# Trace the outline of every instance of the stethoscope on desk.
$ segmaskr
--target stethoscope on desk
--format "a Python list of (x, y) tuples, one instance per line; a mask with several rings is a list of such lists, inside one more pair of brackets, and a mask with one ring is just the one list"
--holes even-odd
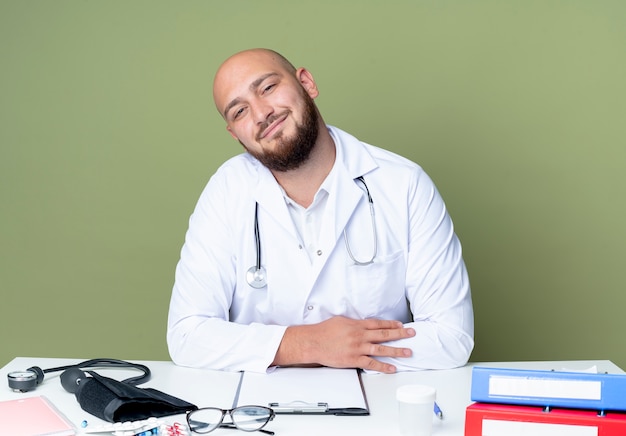
[[(247, 270), (246, 277), (246, 281), (251, 287), (259, 289), (267, 286), (267, 274), (265, 269), (261, 264), (261, 251), (260, 234), (258, 220), (258, 201), (255, 205), (254, 230), (256, 253), (256, 263)], [(363, 177), (359, 176), (354, 180), (359, 180), (365, 189), (369, 201), (374, 246), (373, 253), (368, 261), (361, 261), (356, 259), (353, 254), (344, 227), (343, 234), (346, 249), (349, 256), (356, 265), (363, 266), (373, 263), (377, 253), (377, 236), (373, 200)]]

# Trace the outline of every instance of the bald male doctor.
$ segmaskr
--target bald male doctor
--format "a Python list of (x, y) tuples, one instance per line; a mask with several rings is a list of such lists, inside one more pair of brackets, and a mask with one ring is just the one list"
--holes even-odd
[(473, 348), (473, 313), (469, 282), (459, 242), (443, 201), (430, 178), (417, 164), (390, 152), (368, 144), (335, 127), (326, 125), (313, 101), (320, 93), (310, 71), (295, 67), (281, 55), (268, 49), (253, 49), (234, 54), (221, 65), (214, 78), (213, 98), (231, 136), (243, 146), (246, 152), (226, 161), (209, 180), (192, 214), (176, 272), (169, 312), (167, 338), (171, 358), (177, 365), (224, 370), (265, 372), (273, 366), (316, 365), (345, 368), (360, 368), (387, 373), (409, 370), (452, 368), (465, 365)]

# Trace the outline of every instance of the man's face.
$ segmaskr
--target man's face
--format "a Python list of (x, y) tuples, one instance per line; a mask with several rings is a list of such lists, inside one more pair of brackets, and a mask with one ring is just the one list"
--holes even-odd
[(269, 54), (264, 52), (247, 52), (235, 56), (227, 61), (219, 70), (214, 83), (214, 96), (217, 107), (227, 122), (227, 129), (249, 152), (271, 170), (286, 171), (294, 169), (306, 161), (315, 145), (319, 127), (319, 116), (313, 100), (317, 93), (317, 89), (309, 73), (305, 70), (292, 71)]

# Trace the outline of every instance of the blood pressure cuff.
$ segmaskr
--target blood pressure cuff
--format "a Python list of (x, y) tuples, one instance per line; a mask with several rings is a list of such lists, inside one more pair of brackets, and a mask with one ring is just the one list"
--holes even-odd
[(198, 409), (195, 405), (152, 388), (139, 388), (133, 385), (102, 376), (92, 371), (87, 371), (91, 376), (81, 382), (75, 394), (80, 405), (83, 410), (99, 418), (109, 422), (121, 422), (143, 420), (152, 417), (159, 417), (179, 414)]

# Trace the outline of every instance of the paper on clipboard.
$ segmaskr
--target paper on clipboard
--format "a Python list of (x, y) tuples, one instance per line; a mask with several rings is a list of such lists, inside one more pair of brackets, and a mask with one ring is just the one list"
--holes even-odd
[(243, 372), (237, 405), (261, 405), (271, 407), (278, 413), (312, 413), (346, 415), (365, 415), (370, 414), (359, 374), (356, 369), (318, 368), (304, 368), (291, 367), (287, 368), (277, 368), (272, 372), (266, 374)]

